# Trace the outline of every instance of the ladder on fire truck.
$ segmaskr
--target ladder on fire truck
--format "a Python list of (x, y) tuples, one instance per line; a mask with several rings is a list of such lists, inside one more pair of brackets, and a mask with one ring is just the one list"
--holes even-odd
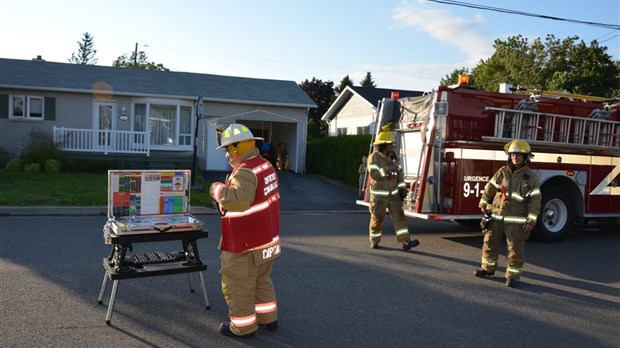
[(611, 150), (620, 150), (620, 122), (609, 119), (616, 110), (608, 107), (593, 110), (588, 117), (584, 117), (535, 112), (535, 100), (522, 100), (515, 109), (488, 107), (484, 110), (495, 113), (495, 123), (493, 136), (482, 136), (483, 140), (501, 142), (513, 139), (521, 139), (529, 141), (531, 144), (568, 146), (585, 149)]

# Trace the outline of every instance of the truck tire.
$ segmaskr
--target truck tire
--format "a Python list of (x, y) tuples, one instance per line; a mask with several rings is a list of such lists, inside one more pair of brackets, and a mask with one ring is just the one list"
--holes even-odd
[(567, 237), (571, 230), (575, 219), (573, 206), (568, 198), (562, 190), (558, 189), (552, 189), (543, 193), (541, 205), (541, 211), (534, 232), (538, 240), (545, 242), (559, 242)]

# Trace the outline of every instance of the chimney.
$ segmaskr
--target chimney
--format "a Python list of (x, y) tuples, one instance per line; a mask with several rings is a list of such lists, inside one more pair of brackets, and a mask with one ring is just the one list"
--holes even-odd
[(32, 58), (33, 61), (45, 61), (42, 57), (41, 55), (37, 55), (37, 57), (36, 58)]

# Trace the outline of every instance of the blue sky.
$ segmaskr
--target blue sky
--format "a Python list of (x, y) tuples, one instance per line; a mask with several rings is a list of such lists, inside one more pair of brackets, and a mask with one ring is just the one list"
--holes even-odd
[[(136, 0), (0, 0), (0, 58), (29, 59), (41, 55), (46, 61), (67, 62), (73, 52), (77, 52), (83, 33), (88, 32), (93, 36), (99, 65), (110, 66), (119, 55), (131, 53), (138, 42), (138, 49), (146, 52), (150, 60), (177, 71), (296, 81), (315, 78), (334, 81), (336, 86), (347, 73), (357, 86), (369, 70), (378, 87), (417, 90), (429, 90), (436, 87), (440, 79), (453, 70), (462, 67), (474, 67), (480, 59), (487, 59), (493, 52), (492, 41), (520, 34), (530, 39), (552, 34), (561, 39), (576, 35), (588, 43), (595, 39), (608, 48), (608, 53), (616, 60), (620, 59), (620, 31), (593, 26), (472, 9), (427, 1), (371, 0)], [(570, 19), (620, 25), (620, 2), (616, 0), (522, 0), (518, 1), (466, 0), (466, 2)]]

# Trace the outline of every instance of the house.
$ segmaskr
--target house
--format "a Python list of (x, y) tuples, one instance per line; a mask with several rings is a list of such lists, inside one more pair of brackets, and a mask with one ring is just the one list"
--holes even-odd
[(399, 98), (419, 96), (424, 93), (420, 91), (401, 90), (367, 87), (355, 87), (347, 86), (339, 95), (331, 106), (321, 119), (329, 123), (328, 136), (366, 134), (374, 134), (374, 125), (378, 102), (384, 98), (390, 98), (393, 92), (399, 92)]
[[(216, 150), (216, 129), (232, 123), (242, 123), (248, 126), (256, 136), (264, 137), (273, 144), (286, 143), (289, 155), (289, 169), (298, 173), (305, 172), (305, 163), (308, 110), (317, 106), (294, 81), (260, 79), (181, 72), (159, 71), (49, 62), (39, 58), (31, 60), (0, 59), (0, 146), (12, 154), (20, 154), (33, 131), (50, 134), (63, 151), (63, 155), (92, 159), (99, 158), (122, 158), (147, 163), (151, 167), (170, 167), (171, 163), (192, 162), (195, 148), (197, 168), (204, 170), (230, 170), (223, 151)], [(198, 108), (198, 98), (202, 97), (203, 107)]]

